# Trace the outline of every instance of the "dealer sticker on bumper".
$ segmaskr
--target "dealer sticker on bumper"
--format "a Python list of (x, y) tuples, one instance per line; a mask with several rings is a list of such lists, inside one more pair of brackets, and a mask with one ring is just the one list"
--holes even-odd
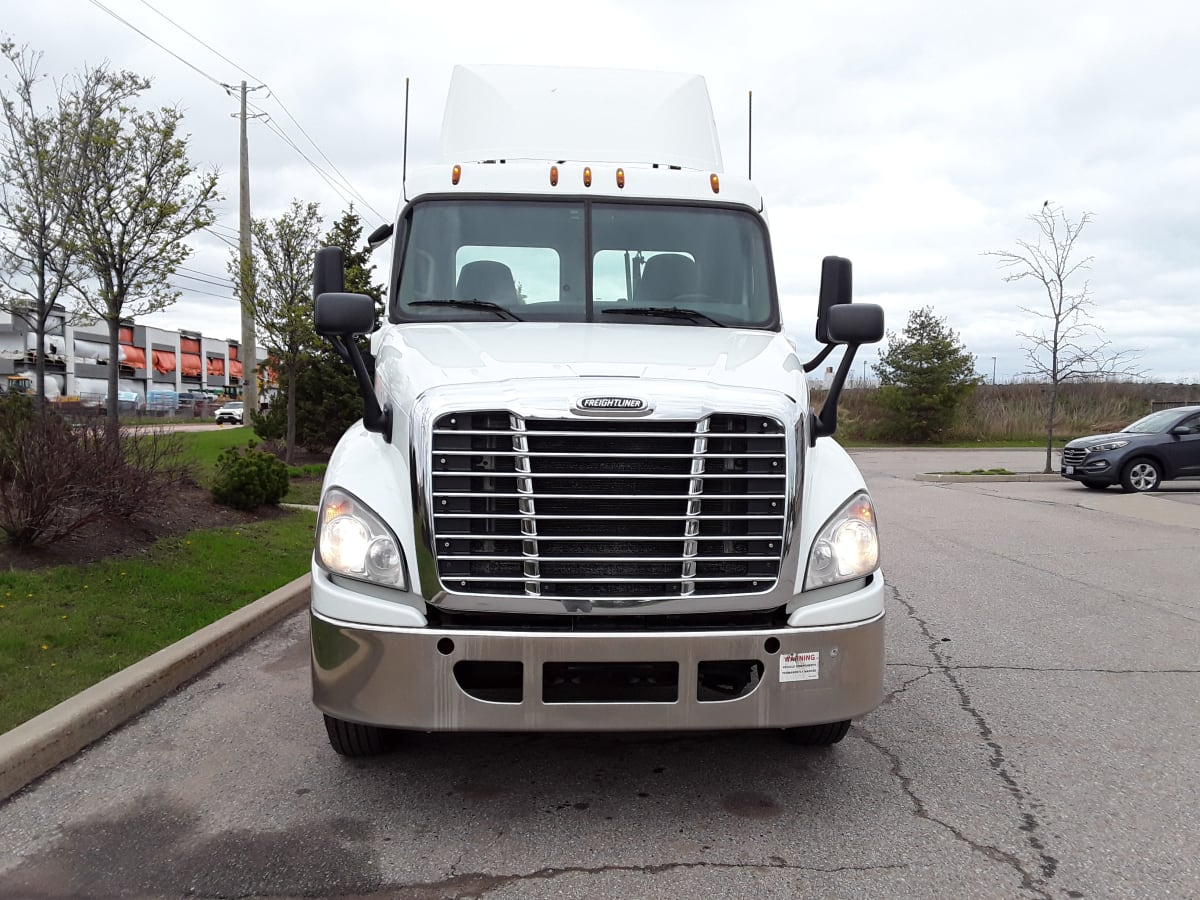
[(819, 679), (819, 652), (803, 652), (799, 653), (784, 653), (779, 656), (779, 678), (780, 682), (812, 680)]

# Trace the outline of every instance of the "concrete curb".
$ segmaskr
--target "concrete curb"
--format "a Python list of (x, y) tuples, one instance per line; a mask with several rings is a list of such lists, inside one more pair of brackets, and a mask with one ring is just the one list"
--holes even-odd
[(0, 802), (159, 700), (309, 602), (310, 575), (305, 575), (94, 685), (6, 733), (0, 735)]
[(954, 483), (987, 482), (1029, 482), (1052, 481), (1066, 481), (1061, 475), (1053, 473), (1021, 473), (1006, 475), (988, 475), (924, 473), (916, 475), (914, 479), (920, 481)]

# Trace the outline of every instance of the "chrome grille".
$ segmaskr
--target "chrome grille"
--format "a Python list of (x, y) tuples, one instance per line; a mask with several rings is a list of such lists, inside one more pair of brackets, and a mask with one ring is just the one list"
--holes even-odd
[(607, 419), (526, 419), (501, 410), (443, 414), (434, 424), (431, 461), (434, 546), (439, 577), (445, 590), (460, 593), (637, 602), (654, 599), (768, 592), (779, 575), (786, 507), (787, 457), (783, 423), (769, 417), (714, 413), (698, 421)]
[(1062, 451), (1062, 462), (1066, 465), (1079, 465), (1083, 463), (1087, 455), (1085, 449), (1073, 448), (1067, 448)]

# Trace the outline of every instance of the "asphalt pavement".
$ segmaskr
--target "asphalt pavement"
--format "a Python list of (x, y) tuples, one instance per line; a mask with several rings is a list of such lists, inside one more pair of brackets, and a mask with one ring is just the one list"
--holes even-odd
[(352, 763), (332, 754), (310, 699), (305, 615), (291, 616), (0, 806), (0, 897), (382, 896), (403, 898), (682, 897), (1198, 897), (1200, 888), (1195, 820), (1200, 764), (1200, 598), (1200, 485), (1177, 484), (1152, 497), (1089, 491), (1066, 481), (934, 483), (915, 480), (920, 472), (981, 468), (1041, 469), (1037, 451), (855, 451), (877, 503), (888, 588), (888, 698), (833, 749), (804, 751), (769, 733), (538, 735), (410, 734), (392, 756)]

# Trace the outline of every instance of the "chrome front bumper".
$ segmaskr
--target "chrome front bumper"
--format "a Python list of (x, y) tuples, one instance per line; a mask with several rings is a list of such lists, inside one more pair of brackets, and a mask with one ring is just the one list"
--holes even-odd
[[(340, 622), (312, 612), (311, 619), (314, 703), (327, 714), (348, 721), (422, 731), (617, 731), (774, 728), (841, 721), (868, 713), (883, 701), (884, 615), (844, 626), (743, 631), (683, 631), (599, 633), (449, 630), (436, 628), (383, 628)], [(675, 687), (656, 687), (650, 700), (569, 700), (574, 673), (585, 682), (614, 672), (644, 685), (646, 672), (654, 675), (674, 669)], [(760, 664), (761, 676), (737, 699), (714, 699), (701, 687), (701, 673), (725, 661)], [(496, 666), (511, 683), (503, 702), (468, 693), (463, 686), (463, 672), (478, 671), (479, 664)]]

